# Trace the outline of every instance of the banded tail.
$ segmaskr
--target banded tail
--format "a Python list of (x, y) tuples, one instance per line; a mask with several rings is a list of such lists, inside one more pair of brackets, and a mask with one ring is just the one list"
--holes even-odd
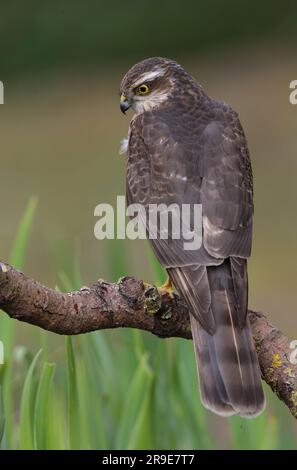
[(191, 326), (200, 386), (201, 398), (204, 406), (219, 415), (226, 416), (237, 414), (244, 417), (252, 417), (261, 413), (265, 406), (265, 397), (262, 389), (260, 368), (247, 316), (247, 281), (246, 260), (238, 258), (228, 258), (220, 266), (191, 266), (179, 268), (169, 268), (168, 273), (175, 286), (188, 305), (190, 312)]

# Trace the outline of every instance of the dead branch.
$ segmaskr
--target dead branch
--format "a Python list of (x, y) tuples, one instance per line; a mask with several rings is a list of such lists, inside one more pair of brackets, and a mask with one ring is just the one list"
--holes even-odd
[[(124, 277), (114, 284), (99, 280), (88, 288), (84, 287), (78, 292), (63, 293), (50, 289), (31, 279), (7, 264), (0, 262), (0, 308), (12, 318), (35, 325), (49, 331), (64, 335), (74, 335), (102, 329), (124, 327), (141, 329), (163, 338), (176, 337), (191, 339), (191, 333), (187, 308), (181, 299), (176, 294), (172, 300), (167, 294), (161, 296), (155, 286), (145, 286), (143, 282), (130, 277)], [(280, 399), (286, 404), (293, 416), (297, 419), (297, 365), (290, 362), (290, 357), (293, 351), (290, 347), (290, 340), (279, 330), (269, 322), (264, 314), (257, 312), (249, 311), (249, 319), (251, 324), (263, 378)]]

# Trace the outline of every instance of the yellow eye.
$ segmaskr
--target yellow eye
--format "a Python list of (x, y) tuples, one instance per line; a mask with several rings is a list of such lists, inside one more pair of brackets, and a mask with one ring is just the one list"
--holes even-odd
[(149, 86), (145, 84), (141, 84), (143, 85), (138, 86), (136, 90), (136, 93), (139, 95), (146, 95), (149, 91)]

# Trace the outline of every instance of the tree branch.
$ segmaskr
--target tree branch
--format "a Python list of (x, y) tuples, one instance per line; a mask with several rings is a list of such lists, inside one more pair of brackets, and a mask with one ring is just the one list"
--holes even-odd
[[(90, 287), (84, 287), (78, 292), (63, 293), (50, 289), (31, 279), (7, 264), (0, 263), (0, 308), (12, 318), (35, 325), (58, 334), (69, 335), (79, 334), (102, 329), (123, 327), (136, 328), (150, 332), (162, 338), (171, 337), (178, 337), (191, 339), (191, 333), (187, 308), (181, 299), (175, 294), (173, 299), (166, 294), (161, 295), (155, 286), (149, 286), (131, 277), (124, 277), (117, 283), (108, 283), (100, 279)], [(290, 347), (290, 340), (279, 330), (268, 321), (264, 314), (252, 311), (248, 311), (263, 378), (280, 399), (286, 404), (293, 416), (297, 419), (297, 365), (290, 362), (290, 356), (293, 351)]]

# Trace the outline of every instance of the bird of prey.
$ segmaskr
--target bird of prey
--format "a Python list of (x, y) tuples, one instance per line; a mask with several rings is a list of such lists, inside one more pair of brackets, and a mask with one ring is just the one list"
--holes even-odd
[(222, 416), (237, 414), (244, 417), (257, 416), (265, 406), (260, 369), (247, 315), (248, 295), (247, 260), (251, 253), (253, 210), (253, 188), (252, 171), (246, 139), (237, 113), (225, 103), (212, 99), (195, 79), (173, 60), (157, 57), (143, 60), (132, 67), (123, 78), (120, 87), (120, 108), (124, 113), (131, 107), (135, 113), (130, 123), (128, 138), (126, 142), (126, 195), (128, 204), (139, 203), (147, 207), (151, 204), (202, 204), (202, 245), (194, 250), (184, 250), (183, 239), (157, 237), (150, 240), (156, 257), (167, 271), (171, 281), (188, 306), (200, 386), (201, 399), (205, 407)]

